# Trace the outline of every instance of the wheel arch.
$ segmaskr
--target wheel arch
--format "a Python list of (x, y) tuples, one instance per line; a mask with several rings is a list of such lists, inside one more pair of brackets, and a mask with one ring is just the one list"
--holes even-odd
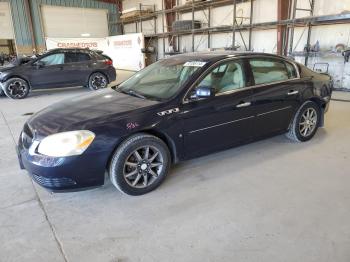
[(3, 82), (3, 83), (8, 81), (14, 78), (19, 78), (25, 81), (28, 85), (30, 90), (32, 89), (32, 87), (30, 81), (26, 78), (20, 75), (11, 75), (7, 77)]
[(149, 134), (159, 138), (160, 139), (166, 144), (169, 149), (169, 150), (171, 157), (171, 161), (172, 163), (176, 163), (180, 160), (178, 158), (176, 145), (172, 138), (160, 131), (155, 129), (145, 129), (147, 130), (140, 131), (140, 132)]
[(92, 74), (96, 73), (100, 73), (104, 75), (106, 78), (108, 82), (107, 84), (110, 84), (110, 80), (107, 74), (101, 70), (93, 70), (88, 76), (87, 78), (86, 85), (89, 85), (89, 81), (91, 76), (92, 76)]
[(319, 127), (323, 127), (324, 125), (324, 113), (326, 105), (326, 102), (321, 99), (322, 98), (316, 97), (310, 97), (308, 100), (313, 102), (317, 104), (319, 106), (320, 110), (320, 120)]
[(317, 97), (311, 97), (309, 98), (304, 100), (297, 109), (294, 113), (294, 114), (288, 126), (288, 130), (290, 129), (293, 123), (294, 118), (295, 114), (297, 114), (300, 108), (306, 103), (311, 101), (318, 105), (320, 109), (320, 120), (319, 127), (323, 127), (324, 125), (324, 112), (326, 103), (321, 99)]
[(114, 147), (109, 157), (108, 156), (107, 166), (106, 164), (107, 168), (109, 166), (114, 153), (117, 149), (125, 140), (134, 135), (139, 134), (147, 134), (152, 135), (160, 139), (165, 143), (169, 150), (171, 158), (171, 162), (176, 164), (179, 160), (175, 143), (174, 142), (169, 136), (160, 131), (153, 129), (146, 129), (144, 130), (138, 130), (137, 132), (131, 133), (121, 138), (118, 142)]

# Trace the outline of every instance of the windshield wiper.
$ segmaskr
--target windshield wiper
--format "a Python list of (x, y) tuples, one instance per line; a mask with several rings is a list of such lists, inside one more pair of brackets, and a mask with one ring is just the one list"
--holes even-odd
[(142, 99), (146, 99), (147, 98), (143, 95), (134, 91), (135, 90), (123, 90), (119, 89), (118, 91), (123, 93), (126, 94), (137, 97)]

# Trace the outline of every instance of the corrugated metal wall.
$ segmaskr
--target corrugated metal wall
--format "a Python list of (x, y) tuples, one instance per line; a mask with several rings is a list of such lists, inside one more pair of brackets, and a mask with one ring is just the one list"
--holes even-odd
[[(40, 9), (41, 5), (50, 5), (70, 7), (81, 7), (88, 8), (105, 9), (109, 10), (108, 15), (109, 22), (114, 22), (117, 18), (117, 6), (114, 4), (91, 0), (29, 0), (31, 14), (33, 26), (33, 32), (36, 46), (39, 51), (45, 48), (45, 42), (43, 34)], [(13, 21), (16, 44), (18, 53), (32, 53), (32, 39), (29, 19), (26, 10), (25, 0), (10, 0), (11, 9)], [(109, 34), (114, 35), (118, 34), (116, 25), (109, 24)], [(2, 3), (8, 0), (0, 0)], [(64, 18), (61, 19), (64, 23)]]
[[(29, 27), (28, 24), (28, 19), (27, 14), (25, 10), (24, 0), (10, 0), (11, 11), (15, 36), (17, 48), (19, 50), (23, 50), (30, 51), (31, 47), (32, 40)], [(7, 1), (1, 0), (0, 1), (4, 2), (8, 2)]]

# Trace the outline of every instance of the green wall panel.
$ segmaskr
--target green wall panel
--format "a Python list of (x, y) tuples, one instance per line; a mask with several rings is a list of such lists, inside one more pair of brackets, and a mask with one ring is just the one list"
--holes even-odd
[[(50, 5), (72, 7), (79, 7), (101, 9), (107, 9), (109, 22), (115, 22), (117, 18), (117, 8), (115, 4), (107, 3), (99, 1), (91, 0), (29, 0), (30, 10), (32, 19), (33, 27), (33, 32), (36, 46), (41, 47), (45, 45), (45, 42), (42, 28), (41, 17), (40, 11), (41, 5)], [(0, 0), (0, 2), (10, 2), (11, 9), (16, 43), (18, 47), (22, 46), (26, 49), (31, 48), (32, 44), (32, 38), (29, 25), (29, 18), (27, 15), (25, 4), (25, 0)], [(116, 25), (109, 23), (109, 35), (115, 35), (119, 33)]]

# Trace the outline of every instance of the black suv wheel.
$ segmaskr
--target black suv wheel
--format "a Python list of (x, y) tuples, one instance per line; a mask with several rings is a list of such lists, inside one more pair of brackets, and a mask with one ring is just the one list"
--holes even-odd
[(99, 72), (98, 72), (91, 74), (91, 76), (89, 78), (88, 87), (92, 90), (98, 90), (104, 88), (106, 88), (108, 84), (108, 80), (106, 76), (103, 74)]
[(12, 78), (8, 80), (3, 84), (3, 90), (7, 97), (11, 98), (12, 99), (22, 99), (26, 97), (29, 93), (30, 89), (28, 84), (24, 79), (18, 78)]

